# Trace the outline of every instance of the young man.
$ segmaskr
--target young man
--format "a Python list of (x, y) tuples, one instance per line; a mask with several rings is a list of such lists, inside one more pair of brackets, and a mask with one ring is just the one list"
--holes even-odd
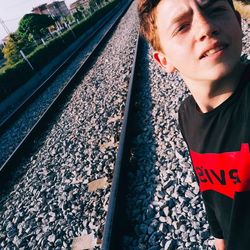
[(162, 68), (168, 72), (178, 71), (192, 94), (182, 104), (179, 111), (179, 121), (182, 134), (187, 143), (195, 172), (202, 194), (212, 235), (215, 237), (215, 246), (217, 250), (250, 250), (250, 155), (249, 151), (250, 135), (250, 67), (242, 63), (240, 59), (242, 48), (242, 35), (240, 14), (234, 8), (231, 0), (139, 0), (138, 8), (141, 28), (142, 32), (154, 49), (154, 59)]

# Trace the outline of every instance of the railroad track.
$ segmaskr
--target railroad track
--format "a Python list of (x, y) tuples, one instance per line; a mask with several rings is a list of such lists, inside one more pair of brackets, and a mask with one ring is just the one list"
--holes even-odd
[[(177, 76), (168, 76), (162, 73), (148, 58), (150, 51), (142, 40), (138, 39), (136, 52), (131, 75), (119, 146), (112, 183), (109, 205), (105, 227), (102, 248), (103, 250), (130, 249), (170, 250), (179, 249), (212, 249), (212, 243), (201, 199), (198, 193), (198, 188), (193, 176), (187, 152), (177, 128), (177, 108), (181, 99), (186, 95), (186, 91), (182, 83), (174, 83), (180, 85), (178, 90), (168, 85), (168, 81), (176, 81)], [(159, 74), (157, 79), (162, 85), (151, 82), (151, 77), (154, 73)], [(194, 228), (203, 233), (200, 237)]]
[(126, 171), (127, 167), (129, 163), (130, 156), (131, 142), (131, 134), (133, 125), (133, 121), (132, 119), (134, 106), (135, 88), (135, 78), (136, 68), (138, 61), (138, 48), (140, 45), (140, 40), (138, 35), (131, 74), (129, 84), (122, 126), (122, 128), (119, 140), (119, 147), (113, 175), (111, 192), (109, 202), (107, 217), (105, 224), (104, 234), (102, 248), (103, 250), (116, 249), (121, 249), (121, 238), (122, 230), (121, 226), (123, 225), (122, 217), (123, 213), (122, 205), (122, 200), (124, 197), (124, 190)]
[[(20, 138), (18, 143), (16, 143), (16, 147), (4, 162), (0, 159), (1, 166), (0, 169), (1, 175), (4, 179), (6, 174), (6, 170), (8, 174), (11, 165), (15, 165), (16, 157), (18, 158), (23, 155), (23, 151), (27, 146), (39, 132), (52, 114), (65, 97), (68, 91), (69, 93), (76, 85), (73, 83), (77, 82), (77, 78), (84, 73), (89, 66), (91, 61), (108, 37), (121, 17), (128, 7), (128, 6), (117, 7), (123, 8), (120, 15), (116, 15), (112, 11), (112, 20), (110, 14), (105, 18), (105, 22), (97, 29), (91, 33), (83, 45), (78, 48), (58, 67), (56, 71), (51, 74), (32, 94), (19, 105), (1, 122), (0, 127), (0, 136), (3, 136), (5, 132), (8, 134), (8, 129), (13, 123), (15, 124), (24, 111), (25, 112), (33, 103), (49, 86), (53, 84), (55, 80), (67, 66), (71, 63), (74, 58), (78, 53), (82, 53), (83, 47), (85, 45), (93, 39), (94, 37), (103, 27), (105, 31), (99, 35), (97, 43), (91, 45), (91, 50), (86, 53), (84, 58), (81, 62), (79, 66), (66, 82), (58, 89), (58, 93), (50, 104), (44, 103), (47, 107), (42, 114), (34, 118), (34, 121), (32, 121), (32, 126), (26, 129), (27, 132)], [(105, 27), (105, 23), (109, 23), (109, 27)], [(114, 12), (118, 12), (118, 8), (115, 8)], [(21, 132), (17, 132), (18, 134)]]
[[(214, 250), (213, 238), (210, 233), (202, 200), (199, 193), (199, 189), (193, 173), (187, 149), (178, 128), (177, 114), (180, 103), (187, 96), (188, 91), (180, 78), (177, 74), (167, 75), (154, 63), (150, 55), (153, 51), (139, 39), (137, 55), (134, 60), (122, 129), (114, 173), (108, 210), (104, 233), (102, 249), (107, 250), (125, 249), (156, 250)], [(243, 52), (243, 59), (249, 58), (249, 45), (250, 37), (248, 21), (243, 20), (244, 43)]]
[[(27, 247), (31, 249), (44, 249), (48, 248), (57, 249), (69, 249), (75, 237), (92, 232), (101, 240), (103, 232), (103, 226), (105, 222), (107, 205), (113, 172), (113, 163), (116, 156), (117, 142), (120, 132), (120, 122), (123, 112), (127, 89), (128, 74), (131, 70), (135, 44), (135, 37), (138, 32), (135, 11), (135, 5), (133, 2), (132, 6), (122, 19), (104, 48), (95, 58), (89, 59), (95, 63), (88, 63), (89, 72), (86, 67), (75, 79), (72, 85), (67, 90), (69, 97), (62, 96), (58, 99), (58, 103), (50, 110), (47, 116), (43, 116), (43, 121), (31, 131), (31, 135), (12, 156), (2, 170), (1, 174), (0, 223), (0, 248), (9, 249)], [(87, 185), (92, 181), (105, 176), (108, 181), (107, 188), (89, 192)], [(4, 185), (10, 174), (10, 181), (5, 190)]]
[[(188, 92), (177, 75), (167, 75), (151, 62), (148, 56), (151, 51), (142, 41), (138, 41), (137, 60), (134, 59), (134, 50), (125, 55), (125, 46), (112, 55), (112, 51), (118, 42), (133, 36), (134, 31), (121, 36), (107, 48), (107, 54), (98, 63), (97, 69), (88, 76), (88, 84), (82, 86), (79, 93), (74, 94), (71, 100), (84, 99), (83, 103), (77, 101), (74, 105), (69, 103), (60, 109), (68, 111), (62, 115), (53, 126), (52, 132), (41, 143), (44, 149), (34, 153), (27, 159), (25, 177), (18, 183), (0, 211), (0, 247), (10, 249), (25, 246), (42, 249), (49, 247), (53, 249), (69, 248), (72, 238), (79, 237), (80, 244), (82, 237), (88, 236), (95, 241), (89, 248), (116, 249), (171, 250), (212, 249), (212, 243), (203, 207), (194, 178), (187, 151), (177, 127), (177, 111), (180, 103)], [(89, 182), (106, 177), (106, 186), (91, 193), (87, 187)], [(122, 61), (117, 65), (109, 64), (105, 84), (103, 84), (103, 64), (118, 61)], [(126, 83), (128, 76), (125, 72), (132, 72), (128, 91)], [(133, 21), (128, 25), (134, 27), (133, 13), (124, 19)], [(126, 67), (128, 58), (133, 60), (133, 69)], [(124, 111), (124, 102), (128, 92), (127, 103)], [(128, 27), (123, 24), (119, 31), (124, 30)], [(120, 129), (121, 117), (123, 121), (122, 133)], [(117, 156), (118, 138), (119, 140), (119, 151)], [(116, 167), (112, 165), (116, 158)], [(96, 237), (100, 242), (96, 245)], [(69, 125), (64, 127), (63, 122)], [(131, 84), (135, 81), (136, 85)], [(43, 226), (44, 230), (39, 229)]]
[[(141, 181), (136, 175), (136, 162), (138, 147), (142, 149), (144, 154), (148, 154), (143, 164), (148, 172), (145, 178), (152, 179), (160, 175), (158, 171), (151, 173), (149, 167), (153, 168), (155, 163), (155, 139), (153, 133), (153, 126), (150, 121), (152, 109), (151, 98), (146, 99), (148, 103), (144, 109), (140, 107), (144, 102), (137, 99), (142, 97), (138, 85), (138, 80), (142, 74), (145, 77), (144, 67), (139, 60), (138, 56), (144, 57), (146, 52), (139, 52), (138, 49), (144, 46), (141, 40), (137, 37), (136, 49), (133, 55), (133, 62), (126, 101), (125, 111), (124, 112), (122, 129), (119, 136), (119, 148), (116, 159), (116, 162), (112, 176), (111, 192), (109, 196), (108, 210), (104, 225), (103, 239), (99, 230), (99, 237), (102, 238), (101, 248), (104, 250), (119, 249), (131, 249), (140, 245), (140, 249), (177, 249), (178, 243), (173, 232), (158, 227), (154, 228), (150, 225), (142, 224), (146, 221), (137, 221), (133, 216), (133, 207), (131, 210), (131, 198), (132, 200), (132, 206), (136, 204), (146, 203), (145, 209), (155, 202), (151, 196), (149, 203), (147, 195), (152, 196), (154, 192), (158, 191), (155, 182), (147, 183), (146, 189), (151, 189), (150, 191), (140, 188), (140, 192), (136, 189), (134, 193), (129, 186), (133, 187), (136, 183)], [(141, 227), (140, 222), (144, 227), (144, 233), (141, 236), (137, 235), (136, 227)], [(137, 139), (144, 131), (147, 135), (147, 140)], [(138, 202), (141, 199), (140, 194), (144, 192), (147, 194), (144, 201)], [(164, 234), (169, 234), (171, 238), (166, 241), (162, 238)], [(193, 242), (188, 249), (196, 248), (200, 246)], [(146, 91), (150, 93), (150, 87), (147, 82)], [(144, 115), (147, 116), (146, 120), (148, 123), (140, 117)], [(187, 224), (186, 220), (182, 219), (180, 223)], [(172, 182), (172, 178), (167, 185), (171, 187)], [(144, 234), (145, 239), (144, 241), (139, 238)], [(133, 236), (135, 243), (128, 239)], [(180, 152), (179, 158), (185, 159)], [(141, 148), (145, 147), (144, 143), (147, 144), (146, 150)], [(167, 206), (172, 207), (168, 200)], [(159, 218), (163, 221), (164, 216), (160, 216)], [(151, 210), (150, 215), (155, 214)], [(147, 233), (149, 227), (151, 231)], [(202, 211), (199, 207), (198, 212)], [(131, 182), (131, 176), (134, 181)], [(139, 198), (136, 202), (136, 200), (139, 194)], [(155, 221), (152, 217), (150, 220)], [(140, 85), (144, 85), (141, 81)], [(170, 200), (174, 203), (178, 202)], [(139, 153), (140, 157), (143, 154)], [(166, 219), (165, 223), (168, 225)]]

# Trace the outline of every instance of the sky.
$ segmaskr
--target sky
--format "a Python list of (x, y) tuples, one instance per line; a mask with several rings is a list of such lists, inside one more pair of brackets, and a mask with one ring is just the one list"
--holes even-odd
[[(54, 1), (52, 0), (0, 0), (0, 19), (3, 20), (5, 24), (10, 32), (14, 32), (18, 28), (18, 24), (21, 18), (26, 14), (31, 12), (33, 8), (41, 4), (46, 3), (50, 3)], [(4, 38), (7, 34), (2, 25), (0, 21), (0, 40)], [(65, 0), (66, 5), (69, 7), (70, 4), (77, 0)]]

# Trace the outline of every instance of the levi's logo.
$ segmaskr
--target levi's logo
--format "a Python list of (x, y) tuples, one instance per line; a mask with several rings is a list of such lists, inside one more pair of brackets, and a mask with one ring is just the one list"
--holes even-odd
[(208, 190), (212, 190), (216, 191), (233, 199), (235, 192), (240, 192), (250, 190), (250, 159), (249, 144), (241, 144), (241, 150), (236, 152), (214, 153), (206, 153), (200, 154), (190, 150), (190, 153), (193, 163), (195, 171), (198, 177), (201, 192)]

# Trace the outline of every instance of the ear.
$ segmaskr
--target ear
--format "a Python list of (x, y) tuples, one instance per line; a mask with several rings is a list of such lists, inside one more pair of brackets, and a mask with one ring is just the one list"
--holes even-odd
[(153, 54), (154, 61), (162, 67), (166, 72), (171, 73), (175, 71), (177, 69), (169, 62), (168, 61), (165, 54), (159, 51), (154, 51)]

